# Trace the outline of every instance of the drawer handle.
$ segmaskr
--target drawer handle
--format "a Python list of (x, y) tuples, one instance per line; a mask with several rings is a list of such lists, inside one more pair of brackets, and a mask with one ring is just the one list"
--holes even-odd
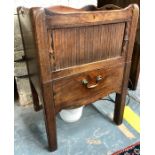
[(90, 84), (87, 79), (83, 79), (82, 81), (83, 85), (84, 85), (89, 89), (90, 89), (94, 88), (98, 86), (98, 83), (101, 79), (102, 81), (102, 75), (101, 77), (100, 75), (96, 77), (96, 83), (94, 84)]

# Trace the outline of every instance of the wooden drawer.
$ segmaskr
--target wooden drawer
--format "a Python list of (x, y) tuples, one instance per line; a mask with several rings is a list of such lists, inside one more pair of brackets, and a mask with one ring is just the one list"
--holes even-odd
[(109, 94), (110, 93), (115, 91), (116, 92), (120, 92), (121, 84), (122, 84), (124, 65), (120, 64), (110, 68), (104, 68), (86, 72), (67, 77), (57, 80), (56, 79), (53, 83), (54, 97), (55, 102), (56, 112), (63, 108), (69, 107), (70, 105), (74, 105), (76, 106), (84, 104), (88, 104), (92, 102), (93, 102), (99, 98)]

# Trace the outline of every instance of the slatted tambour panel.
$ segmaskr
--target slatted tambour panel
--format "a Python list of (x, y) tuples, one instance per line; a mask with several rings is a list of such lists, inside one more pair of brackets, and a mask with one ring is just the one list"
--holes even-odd
[(54, 55), (54, 59), (55, 60), (51, 59), (53, 65), (52, 70), (57, 70), (69, 67), (98, 61), (110, 58), (116, 57), (121, 55), (122, 45), (124, 33), (125, 23), (119, 23), (115, 24), (110, 24), (93, 26), (79, 27), (55, 29), (52, 32), (51, 36), (53, 41), (52, 40)]

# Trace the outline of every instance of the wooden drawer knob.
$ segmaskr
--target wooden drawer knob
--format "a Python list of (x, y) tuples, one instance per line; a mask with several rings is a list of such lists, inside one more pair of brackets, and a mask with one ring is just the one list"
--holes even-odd
[(90, 89), (94, 88), (98, 86), (98, 83), (101, 79), (102, 81), (102, 76), (100, 75), (99, 74), (96, 78), (96, 83), (94, 84), (89, 83), (87, 79), (83, 79), (82, 82), (83, 86), (84, 85), (89, 89)]

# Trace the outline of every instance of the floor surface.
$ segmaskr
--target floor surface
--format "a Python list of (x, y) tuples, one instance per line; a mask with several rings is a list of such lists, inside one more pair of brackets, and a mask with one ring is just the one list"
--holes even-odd
[[(139, 141), (139, 133), (134, 129), (124, 120), (122, 129), (117, 126), (112, 122), (114, 103), (108, 101), (104, 101), (100, 100), (92, 104), (100, 105), (103, 110), (101, 114), (95, 107), (91, 105), (84, 107), (82, 118), (78, 122), (72, 123), (67, 123), (62, 120), (59, 115), (56, 117), (57, 126), (58, 150), (52, 153), (48, 151), (47, 144), (47, 140), (44, 122), (43, 117), (43, 111), (38, 112), (34, 112), (32, 106), (26, 107), (19, 107), (15, 101), (15, 130), (14, 141), (15, 147), (14, 154), (17, 155), (110, 155), (114, 152), (132, 144)], [(140, 104), (131, 98), (129, 105), (134, 112), (139, 115), (140, 113), (139, 108)], [(135, 92), (130, 91), (130, 94), (138, 99), (139, 99), (139, 89)]]

